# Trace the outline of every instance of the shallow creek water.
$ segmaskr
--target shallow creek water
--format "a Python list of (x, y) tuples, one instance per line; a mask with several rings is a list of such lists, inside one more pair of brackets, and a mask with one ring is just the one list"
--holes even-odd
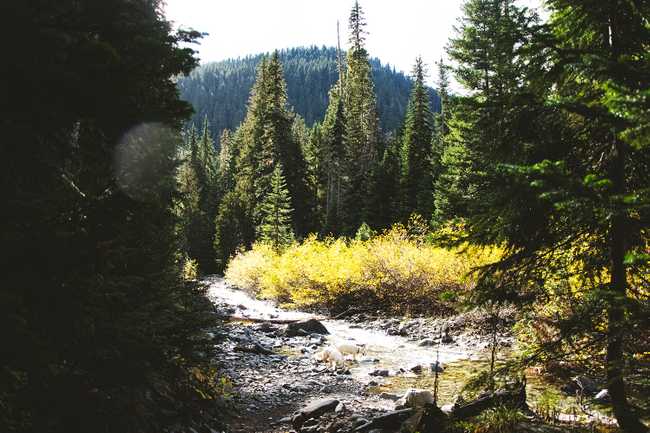
[[(319, 318), (329, 331), (328, 341), (333, 344), (346, 341), (365, 345), (366, 351), (360, 362), (348, 363), (352, 377), (362, 383), (368, 383), (376, 378), (368, 374), (374, 370), (383, 368), (393, 372), (418, 364), (424, 366), (422, 375), (406, 372), (377, 381), (377, 385), (369, 388), (370, 392), (376, 393), (387, 392), (400, 394), (409, 388), (433, 389), (434, 375), (426, 367), (438, 359), (445, 367), (445, 372), (439, 375), (439, 395), (441, 404), (451, 404), (466, 380), (475, 373), (486, 367), (490, 354), (484, 349), (460, 345), (444, 345), (437, 349), (433, 347), (422, 347), (402, 336), (389, 335), (382, 329), (366, 329), (348, 321), (326, 319), (310, 313), (281, 309), (271, 302), (254, 298), (246, 292), (229, 286), (222, 278), (212, 278), (210, 282), (209, 295), (213, 300), (231, 306), (235, 311), (234, 316), (246, 319), (281, 320), (299, 320), (311, 318)], [(560, 395), (556, 384), (552, 384), (535, 374), (529, 374), (527, 384), (528, 401), (535, 407), (545, 390), (552, 390), (556, 395)], [(589, 417), (579, 410), (575, 398), (564, 396), (555, 403), (559, 418), (582, 420)], [(604, 416), (597, 411), (592, 416), (602, 420)], [(374, 358), (379, 362), (364, 362)], [(387, 400), (384, 405), (391, 405)]]

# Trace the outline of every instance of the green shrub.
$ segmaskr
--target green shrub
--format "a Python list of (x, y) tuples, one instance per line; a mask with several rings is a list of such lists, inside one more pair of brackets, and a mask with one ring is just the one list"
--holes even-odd
[(502, 406), (500, 406), (486, 410), (469, 422), (462, 423), (463, 430), (470, 433), (512, 433), (515, 431), (517, 424), (521, 422), (524, 418), (522, 414), (518, 410)]

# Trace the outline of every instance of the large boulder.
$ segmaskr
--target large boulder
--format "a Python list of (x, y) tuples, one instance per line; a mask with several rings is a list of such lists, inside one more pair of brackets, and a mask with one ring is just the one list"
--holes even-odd
[(595, 381), (589, 377), (584, 375), (578, 375), (580, 376), (573, 377), (570, 382), (564, 385), (561, 389), (566, 393), (572, 395), (578, 393), (585, 395), (594, 395), (599, 391), (599, 387)]
[(572, 379), (573, 381), (582, 392), (587, 395), (591, 395), (597, 393), (599, 390), (598, 386), (594, 380), (586, 376), (582, 375), (583, 376), (577, 376)]
[(319, 321), (315, 319), (309, 319), (307, 320), (295, 322), (288, 324), (284, 334), (288, 337), (303, 336), (307, 336), (311, 334), (324, 334), (326, 335), (330, 333), (323, 324)]
[(335, 399), (323, 399), (311, 403), (296, 412), (292, 418), (292, 426), (299, 432), (305, 422), (310, 419), (316, 419), (328, 412), (334, 411), (339, 404), (339, 401)]
[(368, 422), (355, 428), (354, 432), (368, 432), (376, 429), (390, 431), (399, 431), (404, 421), (411, 417), (413, 411), (410, 407), (406, 409), (398, 410), (390, 412), (377, 416)]
[(434, 404), (433, 396), (431, 392), (427, 390), (417, 389), (408, 389), (405, 393), (400, 399), (396, 401), (395, 409), (401, 409), (409, 407), (411, 408), (418, 409), (425, 407), (426, 405), (430, 405)]

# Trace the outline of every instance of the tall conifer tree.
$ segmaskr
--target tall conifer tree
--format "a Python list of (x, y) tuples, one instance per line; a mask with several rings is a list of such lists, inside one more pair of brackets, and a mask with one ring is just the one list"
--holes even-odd
[(330, 92), (330, 101), (322, 129), (323, 148), (322, 155), (325, 175), (323, 188), (325, 192), (323, 205), (324, 213), (324, 225), (323, 229), (324, 233), (340, 234), (343, 230), (345, 206), (344, 196), (346, 185), (345, 180), (346, 158), (345, 135), (345, 118), (343, 102), (341, 95), (342, 86), (340, 81)]
[(343, 107), (345, 118), (345, 139), (346, 153), (344, 210), (345, 226), (348, 233), (355, 233), (362, 222), (368, 219), (373, 198), (377, 192), (373, 181), (377, 170), (379, 159), (380, 135), (378, 115), (376, 109), (376, 100), (368, 54), (365, 48), (366, 26), (363, 10), (356, 0), (349, 18), (350, 46), (347, 57), (347, 64), (343, 92)]
[[(303, 147), (297, 138), (294, 128), (294, 115), (287, 106), (286, 86), (277, 50), (271, 57), (262, 61), (258, 69), (257, 79), (252, 89), (246, 118), (235, 134), (236, 140), (231, 141), (237, 148), (232, 150), (236, 155), (236, 165), (237, 178), (233, 189), (229, 194), (229, 200), (220, 207), (218, 219), (221, 224), (233, 224), (227, 221), (226, 215), (238, 215), (237, 232), (243, 237), (238, 240), (232, 239), (223, 228), (218, 228), (219, 235), (228, 237), (228, 246), (220, 245), (221, 240), (216, 238), (217, 248), (221, 253), (220, 260), (222, 264), (233, 252), (232, 248), (236, 245), (249, 246), (255, 239), (255, 227), (260, 226), (263, 216), (262, 203), (271, 191), (274, 167), (281, 163), (286, 171), (286, 180), (291, 199), (291, 205), (294, 210), (293, 229), (297, 235), (303, 235), (313, 228), (313, 200), (307, 177), (307, 168), (303, 152)], [(237, 196), (240, 203), (238, 210), (225, 208), (235, 202)]]
[[(634, 362), (630, 340), (647, 332), (643, 316), (648, 314), (647, 297), (643, 291), (643, 276), (648, 274), (647, 243), (650, 220), (647, 209), (649, 187), (646, 172), (650, 158), (648, 147), (632, 138), (646, 127), (632, 109), (642, 104), (650, 67), (646, 54), (650, 36), (647, 25), (648, 4), (623, 1), (554, 0), (547, 2), (552, 12), (549, 28), (537, 27), (535, 16), (507, 1), (468, 0), (459, 36), (451, 42), (450, 56), (459, 62), (455, 77), (471, 91), (471, 96), (459, 97), (450, 122), (450, 143), (443, 156), (447, 175), (454, 174), (456, 190), (446, 195), (457, 214), (464, 217), (469, 240), (479, 243), (501, 243), (506, 246), (504, 259), (481, 270), (475, 295), (478, 300), (519, 302), (530, 321), (542, 321), (556, 330), (553, 338), (541, 341), (541, 353), (564, 354), (588, 340), (590, 353), (607, 352), (602, 360), (616, 418), (623, 432), (633, 433), (648, 431), (629, 402), (625, 379), (628, 365)], [(548, 316), (539, 306), (551, 299), (563, 299)]]
[(186, 243), (188, 256), (198, 262), (200, 271), (204, 273), (211, 273), (215, 271), (215, 254), (213, 248), (215, 228), (214, 219), (216, 215), (218, 199), (217, 177), (218, 169), (218, 158), (210, 132), (209, 122), (205, 117), (201, 134), (198, 138), (193, 126), (189, 133), (187, 147), (190, 152), (181, 170), (181, 180), (188, 182), (182, 186), (188, 196), (184, 212), (184, 223)]
[(422, 58), (418, 57), (414, 65), (413, 74), (414, 82), (405, 119), (403, 138), (404, 155), (406, 156), (405, 166), (406, 204), (405, 209), (408, 214), (415, 213), (429, 219), (432, 212), (433, 201), (432, 180), (432, 150), (433, 116), (429, 105), (430, 97), (424, 82), (425, 78), (425, 70)]
[(268, 242), (277, 250), (290, 243), (293, 239), (291, 215), (293, 211), (291, 204), (290, 197), (282, 171), (282, 167), (279, 163), (273, 171), (270, 190), (261, 203), (261, 221), (257, 228), (258, 239)]

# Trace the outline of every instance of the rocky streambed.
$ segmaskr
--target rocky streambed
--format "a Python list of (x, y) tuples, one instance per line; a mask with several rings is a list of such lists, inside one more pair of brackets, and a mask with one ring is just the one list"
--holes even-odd
[[(232, 381), (233, 418), (228, 421), (232, 432), (325, 432), (372, 431), (374, 427), (369, 423), (387, 416), (404, 417), (395, 411), (396, 401), (410, 388), (433, 389), (436, 369), (439, 377), (439, 404), (448, 411), (466, 378), (485, 366), (491, 339), (481, 325), (485, 321), (471, 313), (443, 320), (419, 318), (405, 319), (383, 318), (366, 314), (351, 315), (342, 320), (334, 320), (308, 313), (281, 309), (270, 302), (256, 299), (245, 292), (229, 286), (223, 279), (216, 277), (206, 281), (210, 285), (209, 294), (219, 313), (230, 318), (226, 323), (218, 347), (220, 351), (219, 370)], [(364, 347), (365, 354), (351, 359), (334, 369), (316, 360), (313, 355), (324, 348), (343, 342), (350, 342)], [(328, 331), (306, 328), (297, 332), (287, 332), (288, 322), (315, 319)], [(514, 343), (512, 337), (504, 332), (497, 340), (506, 349)], [(402, 419), (388, 421), (402, 423)]]

